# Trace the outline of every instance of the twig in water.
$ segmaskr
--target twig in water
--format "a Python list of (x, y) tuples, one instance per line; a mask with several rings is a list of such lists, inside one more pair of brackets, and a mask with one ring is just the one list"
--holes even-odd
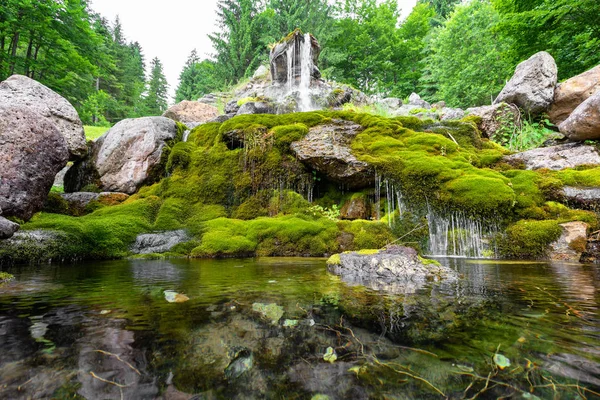
[(122, 359), (117, 355), (116, 354), (101, 350), (93, 350), (96, 352), (114, 357), (125, 364), (129, 367), (140, 376), (141, 376), (141, 374), (138, 369), (137, 369), (128, 362)]

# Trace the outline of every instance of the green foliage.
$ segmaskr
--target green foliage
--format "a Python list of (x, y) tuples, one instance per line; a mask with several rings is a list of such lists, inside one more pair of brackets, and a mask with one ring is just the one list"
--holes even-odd
[(514, 70), (513, 59), (510, 55), (510, 42), (506, 40), (498, 40), (498, 34), (495, 28), (500, 21), (500, 16), (489, 2), (482, 0), (474, 0), (466, 4), (457, 6), (446, 22), (433, 33), (429, 47), (429, 54), (425, 60), (427, 72), (422, 79), (423, 84), (434, 84), (437, 88), (437, 92), (433, 97), (454, 106), (469, 107), (487, 104), (497, 95)]
[(220, 84), (217, 80), (216, 73), (217, 67), (214, 61), (208, 60), (200, 61), (195, 48), (191, 53), (179, 77), (180, 81), (175, 94), (175, 101), (180, 102), (184, 100), (189, 100), (194, 101), (211, 92), (221, 88)]
[(168, 95), (168, 85), (164, 73), (162, 64), (156, 56), (151, 62), (151, 72), (146, 91), (143, 100), (143, 108), (142, 115), (151, 116), (161, 116), (168, 107), (167, 101)]
[(84, 130), (86, 138), (86, 140), (95, 140), (99, 138), (101, 136), (108, 131), (109, 127), (97, 126), (84, 126)]

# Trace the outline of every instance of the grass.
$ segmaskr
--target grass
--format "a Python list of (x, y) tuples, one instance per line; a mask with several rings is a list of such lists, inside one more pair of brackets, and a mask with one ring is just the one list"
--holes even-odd
[(86, 126), (88, 125), (84, 126), (85, 136), (86, 134), (86, 140), (91, 140), (93, 141), (97, 139), (105, 133), (110, 129), (109, 127), (93, 126)]

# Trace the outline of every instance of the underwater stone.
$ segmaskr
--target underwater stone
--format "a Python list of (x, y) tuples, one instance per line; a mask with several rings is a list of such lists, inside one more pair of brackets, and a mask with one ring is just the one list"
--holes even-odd
[(271, 304), (255, 303), (252, 306), (252, 310), (259, 313), (263, 316), (270, 320), (272, 324), (276, 324), (280, 320), (284, 313), (283, 308), (274, 303)]
[(302, 140), (292, 143), (290, 147), (299, 160), (313, 169), (323, 174), (332, 181), (345, 184), (352, 189), (371, 187), (374, 181), (374, 169), (366, 163), (358, 160), (351, 152), (350, 146), (353, 138), (363, 130), (362, 126), (351, 121), (339, 120), (333, 120), (332, 123), (324, 124), (310, 128), (309, 132)]
[(600, 155), (596, 147), (589, 145), (583, 145), (579, 143), (569, 143), (561, 145), (534, 149), (504, 157), (503, 161), (511, 164), (518, 163), (524, 163), (526, 169), (530, 170), (543, 169), (560, 170), (568, 168), (574, 168), (583, 165), (600, 165)]
[(82, 123), (75, 108), (63, 97), (37, 81), (21, 75), (13, 75), (0, 84), (0, 105), (9, 105), (13, 107), (28, 109), (38, 114), (40, 119), (44, 119), (56, 126), (60, 134), (64, 137), (69, 154), (71, 160), (81, 159), (87, 152), (86, 139)]
[(526, 112), (534, 115), (539, 114), (547, 110), (553, 102), (558, 70), (554, 58), (548, 53), (544, 51), (535, 54), (528, 59), (517, 66), (514, 74), (510, 80), (505, 86), (495, 100), (494, 105), (503, 102), (515, 104)]

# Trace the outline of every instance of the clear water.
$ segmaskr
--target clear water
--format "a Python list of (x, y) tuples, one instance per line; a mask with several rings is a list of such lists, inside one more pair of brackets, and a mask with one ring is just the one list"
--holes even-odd
[[(350, 285), (326, 271), (324, 259), (246, 259), (242, 260), (164, 261), (122, 261), (9, 268), (17, 280), (0, 288), (0, 398), (175, 399), (250, 399), (257, 398), (332, 399), (524, 398), (595, 398), (600, 391), (600, 356), (599, 269), (593, 266), (537, 263), (504, 263), (476, 260), (440, 260), (456, 269), (465, 279), (449, 284), (432, 284), (413, 293), (392, 295)], [(163, 291), (172, 290), (190, 297), (186, 303), (168, 303)], [(510, 360), (510, 366), (501, 370), (492, 359), (496, 352)], [(256, 311), (270, 303), (274, 314), (267, 317)], [(328, 350), (337, 358), (332, 363), (323, 359)]]

